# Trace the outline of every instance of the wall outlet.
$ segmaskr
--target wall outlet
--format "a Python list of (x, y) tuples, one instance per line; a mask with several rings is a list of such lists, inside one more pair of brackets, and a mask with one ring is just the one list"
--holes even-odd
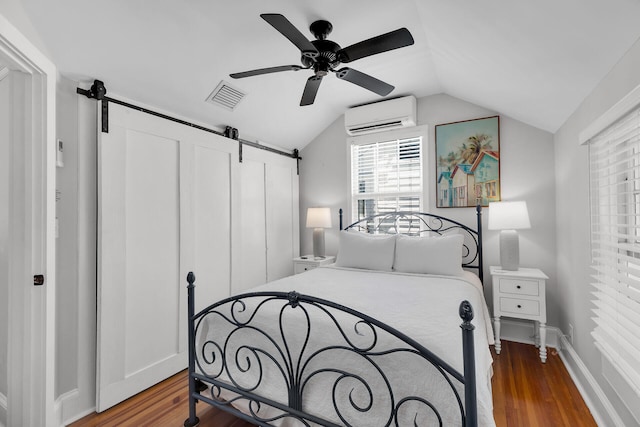
[(574, 329), (572, 324), (569, 324), (569, 328), (568, 337), (571, 344), (573, 345)]

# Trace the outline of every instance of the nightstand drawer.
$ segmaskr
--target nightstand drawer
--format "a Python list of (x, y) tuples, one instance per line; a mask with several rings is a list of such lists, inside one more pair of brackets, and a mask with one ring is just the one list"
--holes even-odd
[(294, 273), (297, 274), (317, 268), (317, 264), (308, 264), (297, 262), (295, 263), (294, 264)]
[(539, 282), (530, 280), (519, 279), (503, 278), (499, 278), (499, 291), (502, 293), (508, 293), (513, 294), (520, 295), (539, 296)]
[(506, 314), (510, 313), (518, 315), (540, 316), (540, 305), (539, 301), (535, 300), (529, 300), (510, 298), (500, 297), (500, 311)]
[(311, 255), (306, 255), (293, 259), (294, 267), (294, 273), (297, 274), (312, 270), (320, 266), (323, 266), (331, 264), (335, 262), (335, 256), (328, 256), (320, 258), (320, 257), (317, 258)]

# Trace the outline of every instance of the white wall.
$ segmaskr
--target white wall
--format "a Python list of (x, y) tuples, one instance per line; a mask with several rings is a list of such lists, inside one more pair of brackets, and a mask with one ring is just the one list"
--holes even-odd
[(0, 3), (0, 13), (32, 43), (43, 54), (49, 58), (51, 57), (38, 32), (37, 32), (30, 19), (25, 12), (25, 3), (21, 0), (2, 0)]
[[(547, 301), (548, 307), (548, 323), (556, 326), (559, 322), (555, 265), (555, 206), (553, 136), (549, 133), (530, 126), (501, 114), (447, 95), (442, 94), (418, 99), (418, 125), (428, 125), (428, 140), (424, 147), (426, 154), (426, 173), (430, 184), (428, 190), (428, 211), (457, 219), (469, 225), (475, 225), (475, 208), (458, 208), (436, 209), (434, 127), (439, 124), (500, 114), (500, 143), (502, 200), (525, 200), (528, 204), (532, 228), (520, 231), (520, 251), (521, 265), (541, 268), (549, 277)], [(346, 135), (342, 115), (311, 143), (301, 151), (300, 206), (301, 253), (310, 253), (312, 249), (311, 230), (304, 228), (307, 206), (327, 206), (331, 208), (334, 220), (333, 228), (326, 231), (326, 249), (328, 254), (336, 254), (338, 243), (338, 208), (347, 208), (349, 197), (349, 183), (347, 157)], [(487, 214), (486, 208), (484, 212), (485, 235), (484, 242), (486, 272), (487, 266), (499, 264), (498, 232), (486, 230)], [(486, 286), (488, 301), (491, 305), (490, 286)], [(484, 282), (489, 283), (487, 276)]]
[(77, 197), (77, 168), (78, 164), (77, 121), (77, 95), (72, 98), (68, 87), (69, 83), (66, 79), (62, 79), (57, 90), (57, 136), (63, 141), (65, 166), (56, 170), (57, 193), (56, 198), (56, 216), (58, 220), (58, 236), (56, 243), (57, 298), (56, 303), (56, 334), (58, 338), (56, 345), (56, 377), (56, 394), (76, 388), (75, 367), (78, 361), (77, 344), (77, 333), (78, 321), (75, 317), (75, 311), (68, 308), (78, 306), (76, 289), (78, 285), (77, 274), (77, 220), (78, 216)]
[(59, 220), (59, 236), (57, 240), (57, 264), (56, 383), (56, 397), (62, 397), (62, 416), (65, 421), (91, 411), (95, 404), (96, 258), (97, 199), (96, 190), (96, 102), (76, 94), (77, 83), (62, 77), (58, 80), (57, 95), (57, 138), (62, 140), (64, 145), (64, 167), (57, 169), (57, 188), (59, 196), (56, 209)]
[[(590, 332), (594, 327), (590, 292), (594, 289), (590, 286), (589, 219), (589, 185), (587, 148), (578, 144), (579, 133), (640, 83), (640, 41), (638, 41), (599, 84), (554, 136), (556, 167), (556, 192), (558, 293), (558, 304), (562, 309), (558, 326), (567, 333), (571, 324), (574, 329), (573, 348), (626, 426), (638, 425), (601, 374), (602, 370), (600, 352), (595, 348)], [(605, 409), (598, 402), (598, 398), (594, 394), (593, 399), (605, 417)]]

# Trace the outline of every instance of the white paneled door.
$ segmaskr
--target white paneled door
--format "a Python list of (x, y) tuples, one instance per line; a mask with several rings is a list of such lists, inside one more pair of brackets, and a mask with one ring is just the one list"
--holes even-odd
[(237, 278), (234, 282), (233, 293), (239, 293), (248, 289), (265, 283), (267, 278), (266, 250), (265, 187), (265, 165), (263, 161), (253, 158), (248, 152), (244, 157), (241, 169), (239, 189), (240, 221), (241, 226), (237, 228), (239, 236), (238, 253), (239, 266), (245, 266), (237, 270)]
[(297, 231), (299, 227), (299, 211), (297, 171), (286, 164), (269, 163), (265, 165), (266, 211), (267, 246), (267, 281), (273, 281), (290, 275), (294, 272), (292, 259), (299, 256), (299, 235)]
[(110, 103), (109, 108), (109, 133), (99, 133), (98, 333), (97, 358), (97, 412), (102, 411), (185, 368), (187, 363), (186, 350), (186, 273), (192, 270), (196, 272), (198, 308), (230, 294), (231, 247), (230, 213), (231, 201), (231, 153), (237, 151), (227, 139)]
[(250, 288), (293, 274), (293, 258), (299, 256), (299, 203), (297, 165), (296, 160), (251, 147), (245, 147), (243, 161), (239, 167), (238, 177), (236, 210), (239, 223), (235, 228), (237, 232), (234, 242), (237, 248), (235, 278), (232, 282), (232, 293), (243, 292)]

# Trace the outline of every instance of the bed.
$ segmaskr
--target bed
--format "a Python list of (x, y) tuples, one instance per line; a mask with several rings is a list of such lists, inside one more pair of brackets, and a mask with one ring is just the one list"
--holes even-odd
[(494, 426), (490, 380), (492, 359), (489, 349), (493, 336), (482, 286), (481, 210), (478, 206), (476, 229), (434, 214), (396, 212), (368, 218), (351, 225), (340, 233), (340, 246), (336, 263), (272, 282), (240, 295), (232, 296), (195, 313), (195, 274), (188, 275), (189, 325), (189, 417), (183, 425), (190, 427), (197, 426), (196, 403), (201, 402), (217, 407), (260, 426), (461, 426)]

